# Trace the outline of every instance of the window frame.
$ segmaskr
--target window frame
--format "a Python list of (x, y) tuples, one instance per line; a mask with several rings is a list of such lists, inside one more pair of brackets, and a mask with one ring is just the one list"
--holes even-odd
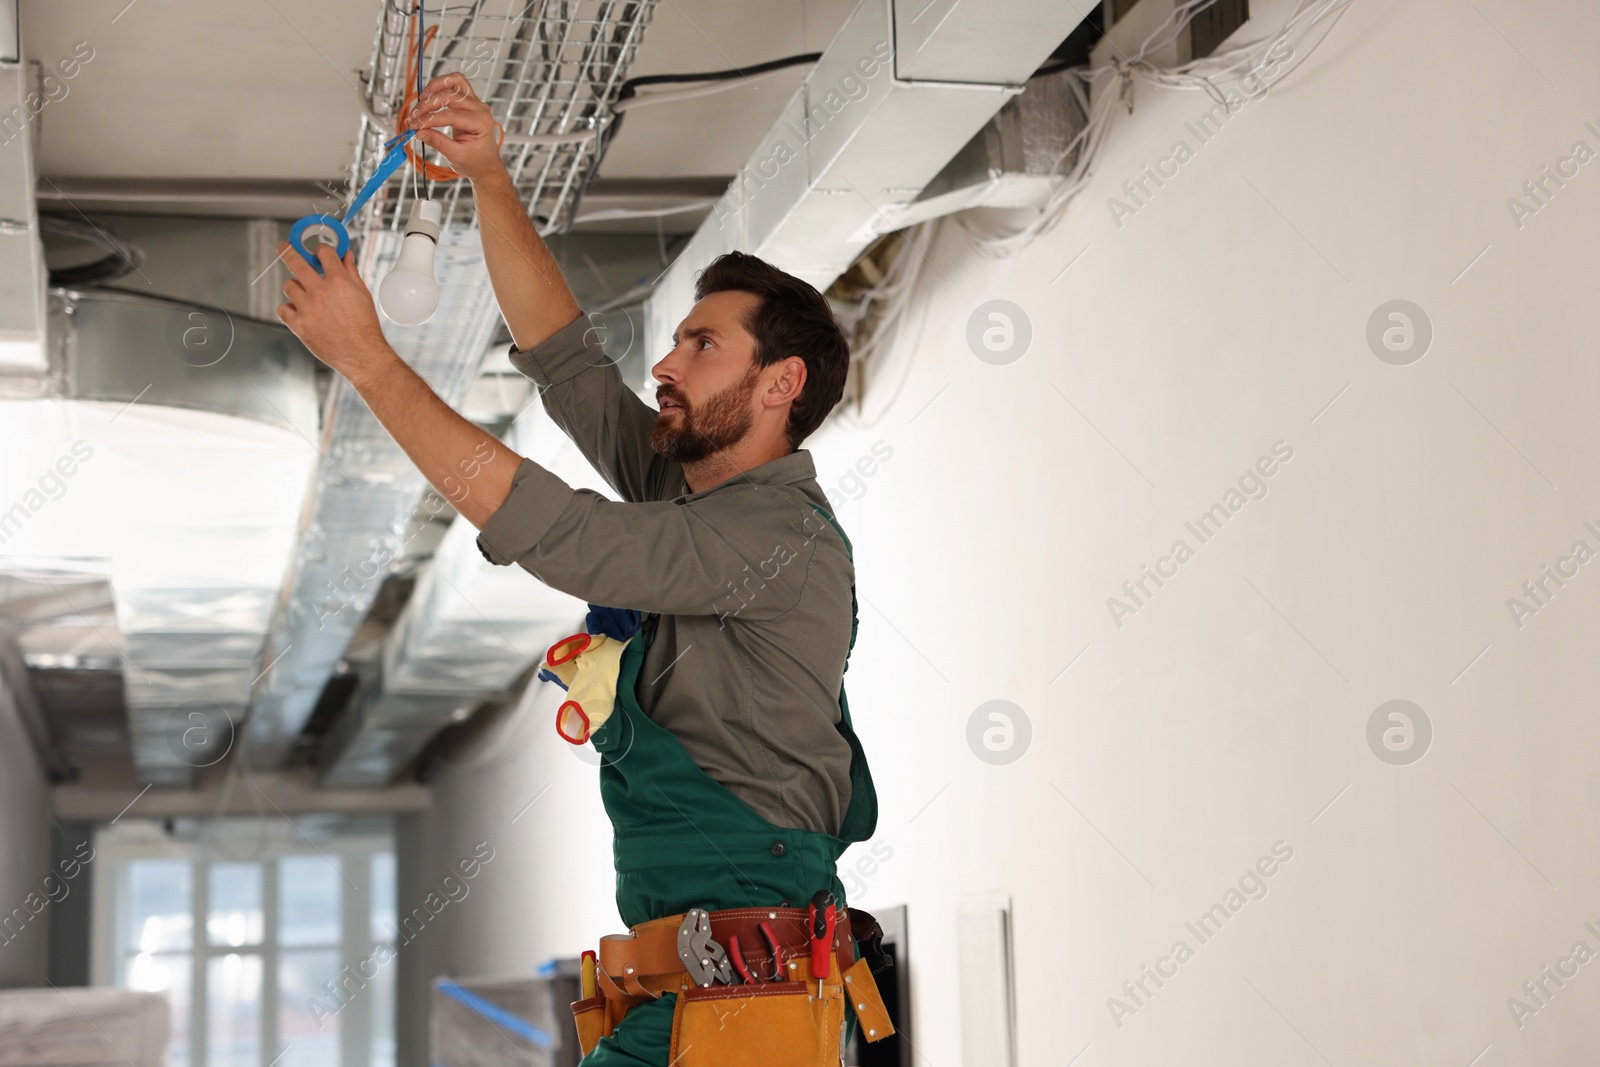
[[(104, 875), (92, 881), (91, 982), (96, 985), (123, 987), (128, 961), (137, 955), (120, 926), (126, 911), (129, 861), (175, 859), (190, 863), (192, 929), (190, 948), (160, 953), (188, 957), (190, 988), (188, 1067), (208, 1067), (208, 961), (234, 954), (262, 958), (261, 1053), (256, 1067), (273, 1067), (286, 1050), (279, 1036), (278, 972), (281, 953), (338, 949), (342, 974), (359, 975), (358, 966), (384, 944), (390, 948), (389, 965), (394, 963), (395, 937), (374, 938), (374, 858), (396, 852), (394, 830), (315, 835), (310, 839), (288, 820), (228, 819), (212, 824), (200, 840), (175, 839), (164, 831), (160, 820), (133, 820), (95, 828), (94, 856)], [(340, 942), (283, 946), (279, 944), (280, 860), (290, 856), (317, 856), (338, 862), (340, 873)], [(263, 938), (257, 945), (212, 944), (207, 929), (211, 865), (254, 861), (262, 863)], [(339, 1009), (341, 1067), (373, 1067), (372, 1054), (377, 1020), (371, 989), (379, 983), (369, 981)], [(207, 848), (207, 838), (245, 845)], [(394, 1027), (394, 1005), (388, 1013)]]

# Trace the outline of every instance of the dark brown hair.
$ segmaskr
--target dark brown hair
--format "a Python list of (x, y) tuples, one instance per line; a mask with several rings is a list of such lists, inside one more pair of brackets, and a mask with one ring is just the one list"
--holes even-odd
[(695, 284), (695, 301), (720, 291), (745, 291), (760, 297), (761, 301), (746, 317), (743, 326), (755, 338), (755, 368), (764, 368), (793, 355), (802, 358), (807, 370), (806, 382), (790, 409), (784, 437), (793, 452), (825, 419), (842, 397), (849, 364), (849, 342), (822, 294), (813, 286), (752, 255), (734, 250), (718, 257), (701, 272)]

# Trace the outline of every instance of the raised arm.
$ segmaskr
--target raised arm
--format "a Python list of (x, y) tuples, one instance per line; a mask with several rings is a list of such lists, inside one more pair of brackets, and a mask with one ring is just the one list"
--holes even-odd
[(620, 496), (630, 502), (669, 499), (682, 491), (682, 465), (655, 452), (650, 439), (659, 414), (626, 385), (617, 366), (607, 356), (598, 330), (581, 313), (546, 342), (528, 351), (513, 350), (510, 358), (514, 366), (537, 384), (545, 411)]
[[(656, 454), (649, 441), (659, 413), (626, 387), (615, 364), (608, 358), (597, 330), (588, 323), (553, 257), (536, 231), (500, 158), (493, 119), (463, 74), (453, 72), (430, 81), (410, 122), (427, 145), (438, 150), (458, 172), (471, 179), (486, 263), (496, 297), (514, 341), (512, 364), (538, 384), (544, 409), (620, 496), (631, 502), (675, 496), (681, 487), (681, 466)], [(436, 128), (449, 125), (451, 137)]]
[[(477, 97), (465, 75), (454, 71), (431, 80), (408, 121), (424, 144), (442, 154), (455, 170), (471, 181), (487, 268), (503, 316), (518, 348), (530, 348), (549, 338), (579, 312), (578, 304), (557, 264), (533, 226), (500, 157), (495, 123), (487, 105)], [(449, 136), (438, 127), (451, 127)]]

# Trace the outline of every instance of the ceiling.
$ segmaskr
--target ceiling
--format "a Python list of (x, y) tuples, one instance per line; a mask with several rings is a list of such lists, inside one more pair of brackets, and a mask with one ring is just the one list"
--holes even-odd
[[(297, 218), (307, 210), (290, 199), (241, 196), (224, 200), (127, 202), (71, 193), (60, 179), (204, 179), (313, 182), (339, 180), (354, 157), (360, 120), (359, 75), (370, 64), (380, 0), (131, 0), (21, 0), (23, 52), (49, 69), (73, 53), (92, 56), (66, 84), (67, 94), (47, 104), (40, 115), (41, 209)], [(599, 179), (614, 189), (618, 179), (723, 178), (743, 165), (803, 79), (807, 68), (799, 66), (715, 94), (635, 109), (606, 156)], [(656, 9), (629, 76), (722, 70), (823, 49), (856, 4), (856, 0), (664, 0)], [(586, 223), (592, 231), (656, 233), (655, 218)], [(604, 207), (658, 207), (662, 198), (625, 190), (604, 196)], [(677, 233), (695, 230), (703, 211), (662, 217), (661, 230)], [(488, 0), (487, 10), (521, 11), (525, 0)]]
[[(189, 231), (250, 218), (295, 219), (326, 198), (316, 183), (341, 184), (355, 154), (361, 127), (361, 92), (382, 10), (379, 0), (83, 0), (70, 4), (20, 0), (23, 55), (53, 73), (61, 60), (76, 57), (80, 65), (36, 118), (40, 212), (112, 221), (142, 214), (139, 243), (148, 256), (141, 287), (196, 299), (211, 293), (204, 284), (187, 285), (186, 261), (207, 276), (244, 276), (232, 259), (247, 253), (243, 232)], [(55, 589), (68, 579), (53, 569), (31, 585), (14, 575), (0, 600), (0, 616), (15, 624), (0, 643), (14, 649), (13, 676), (26, 676), (45, 744), (72, 769), (132, 771), (123, 672), (115, 667), (124, 640), (108, 571), (80, 587)], [(716, 94), (638, 108), (608, 152), (585, 208), (651, 208), (670, 203), (652, 183), (680, 180), (701, 198), (718, 195), (749, 157), (806, 75), (799, 65)], [(767, 0), (737, 4), (719, 0), (660, 0), (628, 75), (722, 70), (824, 49), (857, 0)], [(579, 225), (595, 234), (639, 234), (628, 245), (580, 246), (573, 286), (608, 293), (657, 272), (658, 234), (685, 234), (699, 226), (703, 211)], [(80, 490), (29, 526), (44, 553), (55, 529), (115, 531), (79, 512), (103, 494)], [(126, 199), (139, 182), (169, 191), (178, 182), (210, 184), (227, 198)], [(76, 547), (81, 561), (127, 555), (103, 543)], [(300, 513), (290, 501), (275, 501), (270, 511), (291, 527)], [(140, 408), (120, 413), (115, 429), (141, 429)], [(54, 455), (4, 468), (21, 480)], [(523, 11), (523, 0), (487, 0), (484, 10)], [(95, 182), (123, 196), (92, 195)], [(193, 517), (164, 514), (169, 526)], [(195, 448), (185, 454), (212, 455), (215, 448)], [(238, 195), (244, 185), (268, 195)], [(280, 562), (282, 550), (257, 554)]]

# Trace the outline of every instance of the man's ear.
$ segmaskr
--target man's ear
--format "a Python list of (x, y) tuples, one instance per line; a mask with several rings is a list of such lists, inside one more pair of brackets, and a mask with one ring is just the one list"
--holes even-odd
[(773, 387), (777, 394), (774, 399), (780, 403), (798, 399), (805, 383), (807, 370), (804, 360), (797, 356), (790, 356), (779, 364), (782, 369), (773, 382)]

